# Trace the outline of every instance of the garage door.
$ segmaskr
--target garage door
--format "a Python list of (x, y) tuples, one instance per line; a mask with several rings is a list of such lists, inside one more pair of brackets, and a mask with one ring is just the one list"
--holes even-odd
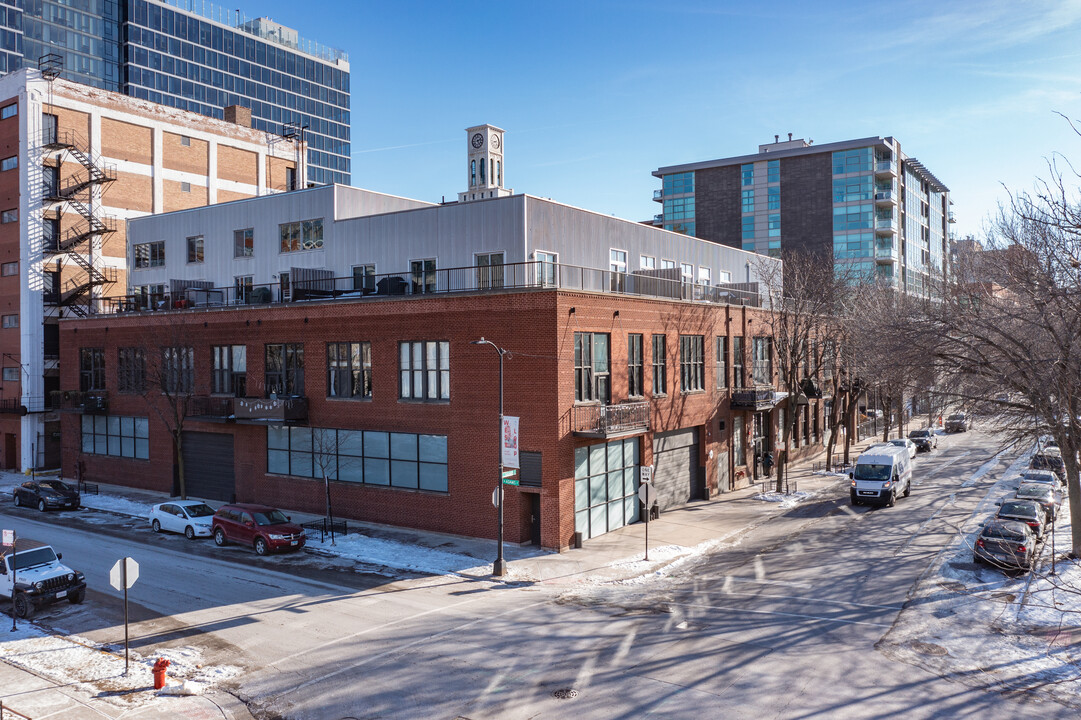
[(183, 454), (187, 495), (191, 497), (229, 502), (233, 500), (235, 492), (234, 457), (233, 435), (229, 434), (194, 432), (183, 432)]
[(658, 504), (661, 510), (682, 505), (689, 501), (700, 497), (698, 477), (698, 466), (699, 448), (697, 428), (654, 434), (654, 484), (657, 492)]

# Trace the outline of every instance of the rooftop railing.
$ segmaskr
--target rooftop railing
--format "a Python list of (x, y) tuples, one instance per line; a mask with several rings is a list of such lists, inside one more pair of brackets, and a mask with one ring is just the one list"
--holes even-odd
[[(761, 306), (764, 299), (753, 282), (707, 285), (637, 273), (628, 273), (537, 261), (441, 269), (415, 274), (410, 272), (354, 277), (329, 277), (270, 284), (218, 287), (188, 287), (176, 292), (157, 294), (133, 294), (103, 298), (98, 301), (97, 312), (103, 314), (271, 305), (317, 301), (363, 301), (393, 297), (458, 293), (486, 293), (528, 289), (564, 289), (718, 304)], [(180, 281), (172, 281), (171, 286), (183, 285)]]

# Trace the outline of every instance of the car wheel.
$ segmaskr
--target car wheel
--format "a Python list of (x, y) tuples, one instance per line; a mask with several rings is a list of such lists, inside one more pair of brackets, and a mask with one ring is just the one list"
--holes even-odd
[(262, 556), (267, 554), (269, 548), (266, 541), (261, 537), (257, 537), (254, 542), (254, 549), (257, 554)]
[(161, 533), (161, 528), (159, 520), (155, 519), (152, 522), (152, 528), (153, 532), (157, 533)]
[(894, 507), (896, 502), (896, 491), (891, 491), (890, 495), (887, 502), (887, 507)]
[(46, 504), (44, 500), (43, 499), (38, 501), (37, 507), (39, 511), (44, 512), (46, 511)]
[(220, 546), (224, 546), (228, 543), (224, 531), (220, 527), (215, 530), (214, 535), (214, 540), (216, 545)]
[(184, 533), (185, 537), (189, 540), (193, 540), (195, 537), (195, 532), (191, 526), (186, 526)]
[(14, 500), (14, 505), (19, 508), (22, 504), (22, 503), (21, 499), (17, 492), (13, 494)]
[(973, 558), (973, 563), (977, 565), (981, 565), (985, 562), (984, 561), (982, 557), (974, 553)]
[(911, 492), (911, 481), (909, 481), (903, 493), (904, 498), (905, 497), (909, 497)]
[(67, 596), (69, 603), (73, 604), (80, 604), (84, 601), (86, 592), (85, 588), (82, 588), (71, 593)]
[(14, 597), (14, 610), (17, 617), (27, 620), (31, 619), (35, 613), (35, 607), (25, 593), (19, 592)]

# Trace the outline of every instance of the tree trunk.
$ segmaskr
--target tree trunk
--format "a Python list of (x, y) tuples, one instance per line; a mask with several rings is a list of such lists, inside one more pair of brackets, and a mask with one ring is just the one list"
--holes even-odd
[(182, 450), (182, 434), (176, 431), (173, 435), (174, 448), (177, 460), (178, 482), (178, 489), (181, 500), (186, 500), (186, 486), (184, 464)]

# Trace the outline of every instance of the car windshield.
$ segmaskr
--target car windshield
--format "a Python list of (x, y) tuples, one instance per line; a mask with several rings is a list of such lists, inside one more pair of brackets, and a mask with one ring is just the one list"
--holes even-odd
[(992, 523), (984, 528), (982, 535), (986, 537), (1007, 539), (1014, 540), (1020, 540), (1025, 537), (1024, 532), (1003, 523)]
[(195, 505), (185, 506), (183, 508), (189, 517), (194, 518), (209, 517), (214, 515), (214, 509), (204, 503)]
[(1022, 473), (1021, 477), (1026, 481), (1039, 482), (1050, 482), (1054, 480), (1054, 476), (1050, 471), (1040, 470), (1031, 470)]
[(1020, 498), (1026, 498), (1045, 499), (1050, 495), (1051, 491), (1047, 486), (1034, 484), (1022, 484), (1017, 491), (1016, 495)]
[(930, 436), (928, 430), (918, 430), (910, 433), (909, 438), (921, 438)]
[(257, 525), (267, 525), (284, 524), (289, 522), (288, 518), (278, 509), (262, 512), (253, 512), (252, 514)]
[(51, 547), (43, 547), (19, 552), (9, 558), (9, 566), (13, 562), (16, 570), (57, 561), (57, 559)]
[(908, 447), (905, 439), (901, 439), (890, 440), (890, 444), (897, 446), (904, 447)]
[(953, 414), (948, 417), (948, 420), (964, 420), (965, 418), (966, 417), (962, 414)]
[(1002, 504), (999, 514), (1017, 517), (1028, 517), (1035, 518), (1038, 514), (1031, 502), (1008, 502)]
[(854, 478), (858, 480), (885, 481), (890, 480), (891, 465), (883, 464), (857, 464), (855, 470)]
[(47, 489), (59, 492), (66, 492), (71, 490), (70, 486), (61, 481), (51, 480), (53, 481), (45, 481), (40, 483), (40, 485), (43, 489)]

